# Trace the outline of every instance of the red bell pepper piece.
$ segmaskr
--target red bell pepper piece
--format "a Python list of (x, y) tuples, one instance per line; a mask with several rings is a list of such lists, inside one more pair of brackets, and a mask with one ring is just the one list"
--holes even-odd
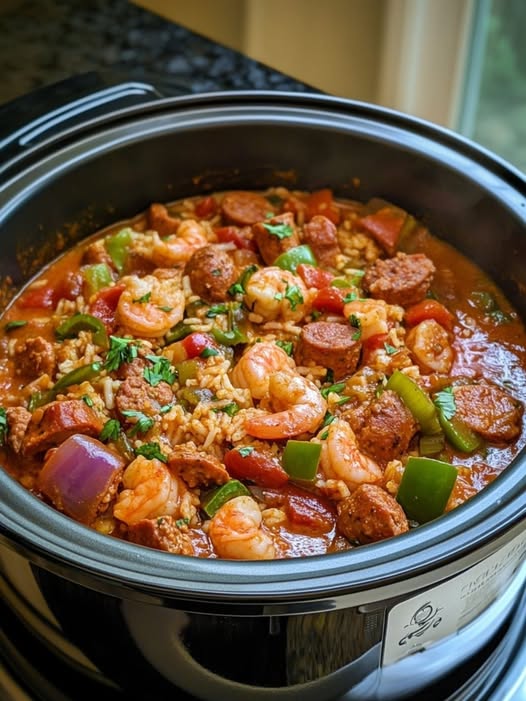
[(329, 532), (334, 528), (336, 520), (336, 512), (330, 501), (325, 497), (313, 493), (289, 483), (277, 489), (264, 489), (263, 495), (268, 506), (283, 507), (291, 524), (297, 526), (299, 530), (307, 530), (322, 533)]
[(309, 222), (315, 215), (323, 215), (332, 221), (336, 225), (340, 224), (341, 214), (339, 207), (334, 203), (332, 190), (326, 188), (314, 192), (309, 195), (306, 201), (306, 218)]
[(312, 304), (314, 309), (318, 311), (324, 311), (342, 315), (345, 303), (344, 299), (349, 292), (349, 290), (333, 287), (324, 287), (317, 292)]
[(193, 332), (180, 341), (180, 343), (186, 353), (188, 359), (193, 359), (201, 355), (205, 349), (215, 350), (217, 347), (212, 337), (207, 334), (199, 332)]
[(245, 450), (234, 449), (226, 452), (224, 456), (224, 463), (231, 477), (242, 480), (249, 480), (262, 487), (280, 487), (288, 481), (289, 477), (282, 467), (277, 457), (265, 453), (254, 448), (252, 449), (245, 448)]
[(207, 196), (197, 202), (194, 210), (196, 215), (200, 218), (207, 218), (212, 216), (216, 213), (217, 209), (217, 204), (215, 199), (211, 196)]
[(361, 218), (360, 223), (365, 230), (372, 235), (375, 240), (391, 255), (395, 253), (401, 233), (407, 217), (406, 212), (389, 207), (383, 207), (376, 212)]
[(20, 308), (30, 308), (51, 309), (55, 308), (60, 299), (73, 300), (82, 293), (82, 279), (80, 275), (75, 273), (68, 273), (65, 277), (59, 280), (56, 285), (51, 286), (47, 284), (40, 287), (29, 289), (21, 296), (17, 303)]
[(309, 288), (313, 288), (322, 289), (330, 286), (334, 278), (334, 275), (328, 271), (308, 264), (301, 263), (297, 267), (297, 272)]
[(111, 332), (115, 325), (115, 313), (121, 295), (125, 289), (125, 285), (115, 285), (115, 286), (103, 288), (96, 296), (89, 306), (89, 313), (93, 316), (101, 320), (105, 325), (108, 331)]
[(256, 245), (252, 238), (251, 227), (246, 227), (242, 228), (234, 226), (227, 226), (223, 227), (218, 227), (214, 229), (216, 236), (221, 243), (228, 243), (233, 242), (237, 248), (242, 249), (256, 250)]
[(433, 319), (442, 326), (448, 330), (452, 328), (454, 321), (454, 316), (443, 304), (436, 300), (432, 299), (425, 299), (408, 308), (405, 313), (405, 321), (408, 326), (414, 326), (427, 319)]

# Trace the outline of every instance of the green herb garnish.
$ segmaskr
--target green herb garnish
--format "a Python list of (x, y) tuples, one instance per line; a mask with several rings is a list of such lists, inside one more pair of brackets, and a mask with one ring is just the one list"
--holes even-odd
[(129, 418), (133, 418), (137, 419), (137, 420), (132, 427), (128, 432), (128, 435), (133, 436), (137, 435), (139, 433), (145, 433), (151, 429), (155, 423), (153, 418), (148, 416), (142, 412), (134, 410), (126, 410), (121, 412), (125, 417)]
[(452, 386), (446, 388), (436, 393), (434, 397), (434, 404), (441, 410), (444, 417), (448, 420), (452, 419), (456, 412), (456, 405)]
[(145, 457), (150, 460), (153, 459), (157, 459), (166, 464), (169, 458), (162, 452), (158, 443), (150, 442), (152, 443), (147, 443), (134, 450), (136, 455), (141, 455)]
[(151, 297), (151, 292), (148, 292), (139, 298), (133, 300), (133, 303), (146, 303), (150, 301)]
[(248, 446), (237, 449), (239, 453), (242, 457), (246, 457), (248, 456), (254, 451), (254, 447), (252, 446)]
[(5, 442), (8, 432), (9, 426), (8, 428), (7, 416), (5, 408), (0, 407), (0, 445), (3, 446)]
[(290, 341), (277, 340), (276, 339), (275, 344), (284, 350), (287, 354), (287, 355), (292, 356), (294, 348), (294, 344)]
[(163, 356), (149, 355), (145, 357), (154, 364), (150, 367), (146, 367), (143, 372), (143, 377), (151, 386), (155, 387), (161, 382), (165, 382), (171, 385), (175, 382), (177, 375), (176, 371), (172, 368), (168, 359)]
[(274, 225), (267, 223), (263, 223), (262, 225), (270, 234), (275, 236), (281, 240), (291, 237), (293, 233), (293, 229), (290, 225), (286, 223), (282, 223)]
[(109, 440), (114, 441), (118, 439), (121, 429), (119, 421), (115, 419), (109, 419), (104, 425), (100, 434), (100, 440), (103, 441)]
[(227, 314), (229, 310), (228, 304), (217, 304), (210, 307), (206, 313), (206, 318), (214, 318), (221, 314)]
[(4, 329), (7, 333), (8, 332), (14, 329), (22, 327), (26, 325), (27, 325), (28, 321), (24, 320), (14, 320), (5, 324)]
[(349, 322), (352, 327), (356, 329), (352, 336), (352, 340), (359, 340), (362, 334), (361, 325), (361, 321), (355, 314), (351, 314), (349, 318)]
[(294, 285), (290, 286), (287, 284), (285, 293), (285, 297), (289, 302), (292, 311), (294, 311), (299, 304), (303, 304), (304, 299), (298, 286)]
[(206, 358), (219, 355), (219, 351), (213, 348), (209, 347), (205, 347), (201, 353), (200, 352), (200, 357), (205, 358)]
[(329, 386), (320, 390), (321, 395), (326, 399), (330, 393), (335, 393), (339, 394), (345, 389), (345, 385), (344, 381), (339, 383), (336, 383)]
[(398, 353), (399, 351), (400, 350), (386, 342), (384, 344), (384, 348), (385, 352), (389, 355), (393, 355)]
[(104, 363), (104, 368), (109, 372), (116, 370), (124, 363), (130, 362), (138, 356), (138, 346), (133, 339), (124, 338), (120, 337), (110, 336), (110, 347)]
[(252, 274), (258, 270), (258, 266), (254, 264), (245, 269), (236, 283), (235, 283), (229, 288), (228, 292), (232, 297), (238, 294), (245, 295), (245, 286)]
[(81, 398), (87, 406), (91, 408), (92, 407), (94, 406), (94, 403), (92, 399), (89, 395), (83, 395)]

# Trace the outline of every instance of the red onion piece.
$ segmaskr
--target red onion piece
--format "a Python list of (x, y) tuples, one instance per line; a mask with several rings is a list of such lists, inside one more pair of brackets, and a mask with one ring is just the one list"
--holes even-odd
[(123, 459), (99, 441), (88, 436), (77, 434), (66, 439), (58, 448), (53, 451), (40, 472), (37, 483), (38, 489), (49, 498), (55, 507), (69, 516), (82, 523), (89, 524), (95, 519), (101, 503), (108, 491), (119, 478), (125, 463)]

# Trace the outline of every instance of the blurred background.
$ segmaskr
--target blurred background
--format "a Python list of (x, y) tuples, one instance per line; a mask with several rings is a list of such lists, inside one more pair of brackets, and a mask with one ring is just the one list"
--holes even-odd
[(141, 5), (328, 93), (381, 104), (442, 124), (476, 140), (526, 171), (526, 0), (135, 0)]

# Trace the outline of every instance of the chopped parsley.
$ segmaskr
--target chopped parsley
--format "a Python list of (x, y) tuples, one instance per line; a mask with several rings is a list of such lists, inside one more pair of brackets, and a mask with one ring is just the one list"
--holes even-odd
[(262, 225), (270, 234), (275, 236), (281, 240), (291, 237), (293, 233), (293, 229), (290, 225), (286, 223), (282, 223), (274, 225), (267, 223), (263, 223)]
[(148, 416), (142, 412), (134, 410), (126, 410), (121, 412), (123, 416), (129, 418), (133, 418), (137, 419), (133, 426), (127, 433), (131, 436), (135, 436), (139, 433), (145, 433), (153, 427), (154, 423), (154, 419)]
[(173, 309), (173, 307), (167, 306), (159, 306), (158, 309), (164, 312), (168, 313), (172, 311)]
[(210, 307), (206, 313), (206, 318), (214, 318), (221, 314), (227, 314), (229, 310), (228, 304), (217, 304)]
[(4, 446), (8, 431), (8, 427), (7, 416), (5, 408), (0, 407), (0, 445)]
[(353, 271), (352, 276), (350, 280), (351, 285), (355, 286), (359, 286), (361, 283), (362, 279), (365, 274), (365, 270), (357, 270)]
[(4, 329), (7, 332), (17, 328), (23, 327), (23, 326), (27, 325), (28, 321), (24, 320), (14, 320), (5, 324)]
[(287, 355), (292, 356), (294, 348), (294, 344), (290, 341), (277, 340), (276, 339), (275, 344), (284, 350), (287, 354)]
[(384, 348), (385, 352), (389, 355), (393, 355), (398, 353), (399, 351), (400, 350), (386, 342), (384, 342)]
[(147, 292), (139, 298), (133, 300), (133, 303), (146, 303), (150, 301), (151, 297), (151, 292)]
[(351, 292), (346, 295), (342, 300), (344, 304), (355, 301), (358, 297), (358, 294), (355, 292)]
[(219, 351), (211, 347), (205, 347), (201, 353), (200, 352), (200, 357), (205, 358), (206, 358), (219, 355)]
[(456, 414), (456, 405), (452, 386), (449, 386), (436, 393), (434, 397), (434, 403), (441, 411), (444, 417), (449, 421)]
[(344, 381), (339, 383), (336, 383), (329, 386), (320, 390), (321, 395), (326, 399), (330, 393), (335, 393), (339, 394), (345, 389), (345, 385)]
[(94, 403), (92, 399), (89, 395), (83, 395), (81, 398), (85, 403), (90, 408), (94, 406)]
[(349, 318), (349, 322), (352, 327), (356, 329), (355, 333), (352, 336), (352, 340), (359, 340), (362, 334), (361, 325), (361, 321), (355, 314), (351, 314)]
[(287, 284), (285, 293), (285, 297), (289, 302), (292, 311), (294, 311), (299, 304), (303, 304), (304, 299), (298, 286), (294, 285), (290, 286)]
[(158, 443), (152, 442), (151, 443), (147, 443), (135, 449), (134, 451), (136, 455), (140, 455), (150, 460), (153, 459), (157, 459), (166, 464), (169, 458), (162, 452)]
[(258, 266), (254, 264), (245, 269), (236, 283), (235, 283), (229, 288), (228, 292), (232, 297), (238, 294), (245, 295), (245, 288), (246, 284), (253, 273), (257, 271)]
[(248, 446), (237, 449), (239, 453), (242, 457), (246, 457), (248, 456), (254, 451), (254, 447), (252, 446)]
[(215, 269), (211, 271), (211, 274), (216, 277), (222, 276), (221, 275), (221, 270), (219, 269)]
[(334, 421), (336, 417), (328, 411), (327, 411), (325, 415), (324, 419), (322, 423), (321, 428), (324, 428), (328, 426)]
[(167, 404), (160, 407), (159, 412), (162, 416), (163, 415), (167, 413), (173, 408), (174, 404), (172, 403), (168, 404)]
[(144, 379), (153, 387), (157, 386), (161, 382), (165, 382), (171, 385), (175, 382), (177, 375), (176, 371), (172, 368), (169, 360), (163, 356), (148, 355), (147, 358), (153, 365), (144, 369), (143, 374)]
[(104, 425), (100, 434), (100, 440), (103, 441), (109, 440), (113, 441), (117, 440), (120, 434), (121, 428), (119, 421), (115, 419), (109, 419)]
[(109, 372), (116, 370), (124, 363), (130, 362), (138, 356), (138, 345), (131, 339), (113, 336), (110, 336), (110, 346), (104, 364), (104, 368)]
[(321, 441), (322, 440), (326, 440), (328, 438), (328, 434), (329, 432), (327, 428), (320, 436)]
[(240, 408), (236, 402), (231, 402), (221, 407), (215, 408), (213, 411), (216, 413), (222, 412), (227, 414), (228, 416), (233, 417), (239, 412)]
[(188, 525), (189, 523), (189, 519), (187, 518), (180, 518), (182, 519), (178, 519), (175, 521), (175, 525), (177, 528), (181, 528)]

